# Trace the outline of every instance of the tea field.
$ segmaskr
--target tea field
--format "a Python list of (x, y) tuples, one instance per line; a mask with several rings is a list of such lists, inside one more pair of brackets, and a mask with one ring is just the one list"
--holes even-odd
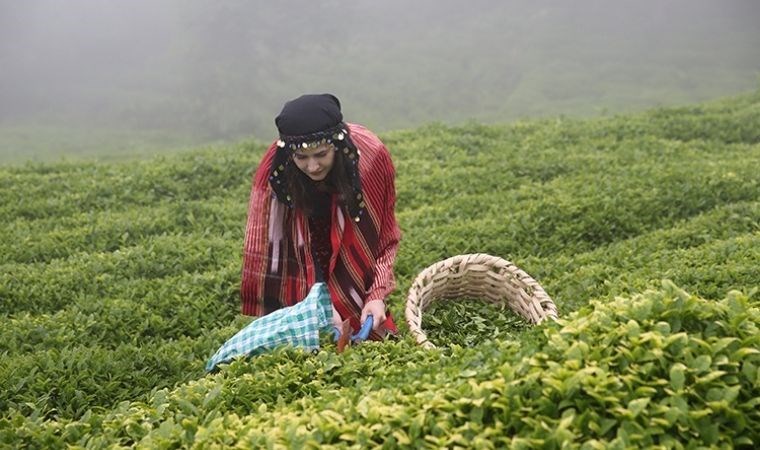
[(428, 126), (382, 134), (397, 167), (397, 215), (403, 234), (396, 265), (398, 288), (388, 301), (398, 323), (403, 321), (405, 294), (415, 276), (429, 265), (453, 255), (480, 252), (508, 258), (539, 281), (558, 306), (561, 321), (529, 328), (502, 309), (470, 300), (438, 305), (424, 321), (439, 349), (421, 350), (408, 338), (353, 347), (339, 355), (329, 342), (316, 355), (286, 348), (205, 374), (204, 363), (223, 342), (251, 320), (239, 314), (239, 288), (243, 232), (251, 178), (266, 145), (255, 141), (132, 162), (32, 164), (0, 170), (0, 448), (327, 448), (331, 447), (482, 448), (752, 448), (760, 436), (760, 91), (704, 104), (596, 119), (553, 118), (494, 125)]

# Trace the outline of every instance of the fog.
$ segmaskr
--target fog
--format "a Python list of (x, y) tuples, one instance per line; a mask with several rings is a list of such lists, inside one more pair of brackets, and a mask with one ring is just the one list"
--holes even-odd
[(453, 123), (475, 120), (491, 123), (536, 116), (569, 115), (588, 116), (700, 101), (757, 88), (760, 63), (760, 4), (757, 0), (533, 1), (461, 0), (308, 1), (94, 0), (0, 0), (0, 130), (54, 127), (91, 131), (120, 130), (135, 133), (162, 132), (194, 142), (251, 137), (267, 141), (276, 135), (273, 119), (285, 101), (306, 92), (332, 92), (341, 99), (347, 120), (363, 123), (379, 131), (411, 127), (434, 121)]

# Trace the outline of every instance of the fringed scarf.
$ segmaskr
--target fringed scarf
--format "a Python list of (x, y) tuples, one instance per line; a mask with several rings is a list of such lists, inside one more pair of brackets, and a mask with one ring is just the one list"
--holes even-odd
[[(383, 143), (365, 127), (346, 123), (348, 133), (360, 156), (358, 164), (364, 213), (357, 219), (353, 220), (334, 194), (331, 204), (331, 223), (330, 238), (333, 251), (327, 283), (333, 304), (342, 317), (350, 319), (352, 327), (358, 331), (361, 311), (366, 302), (385, 299), (395, 287), (393, 269), (400, 233), (395, 217), (395, 171), (389, 154)], [(279, 201), (270, 183), (273, 162), (277, 159), (278, 143), (273, 143), (268, 149), (256, 171), (250, 199), (244, 246), (241, 294), (243, 315), (263, 316), (285, 306), (291, 306), (306, 297), (317, 276), (311, 248), (308, 219), (303, 212)], [(390, 318), (384, 325), (390, 332), (396, 333), (395, 326)], [(372, 332), (371, 338), (381, 338), (381, 334)]]

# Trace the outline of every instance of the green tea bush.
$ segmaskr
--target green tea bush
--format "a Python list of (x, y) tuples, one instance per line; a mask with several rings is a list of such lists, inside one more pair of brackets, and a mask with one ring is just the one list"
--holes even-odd
[(124, 247), (138, 246), (154, 236), (164, 234), (170, 229), (174, 234), (207, 236), (211, 235), (228, 237), (232, 239), (242, 239), (242, 229), (244, 225), (240, 219), (245, 210), (245, 205), (228, 197), (223, 197), (200, 201), (179, 201), (158, 203), (147, 210), (137, 209), (99, 214), (89, 213), (80, 213), (54, 219), (29, 220), (19, 219), (4, 226), (7, 238), (3, 243), (2, 252), (6, 261), (21, 263), (50, 262), (55, 259), (69, 257), (80, 252), (111, 252)]
[(286, 348), (249, 360), (237, 360), (214, 375), (204, 375), (205, 360), (250, 319), (239, 315), (240, 259), (251, 176), (266, 146), (255, 142), (124, 164), (36, 164), (0, 170), (0, 448), (116, 447), (407, 447), (622, 448), (632, 446), (675, 448), (751, 446), (758, 441), (757, 287), (760, 274), (759, 95), (753, 93), (707, 104), (589, 120), (555, 118), (500, 125), (432, 125), (382, 135), (397, 166), (397, 216), (403, 235), (396, 263), (397, 288), (387, 300), (404, 336), (404, 297), (415, 276), (431, 264), (456, 254), (484, 252), (510, 260), (539, 281), (558, 306), (562, 321), (529, 328), (505, 310), (477, 302), (442, 303), (427, 313), (423, 325), (441, 349), (424, 352), (407, 337), (391, 342), (361, 344), (338, 356), (329, 340), (316, 356)]
[(285, 349), (249, 362), (237, 361), (218, 373), (171, 391), (158, 391), (146, 402), (123, 403), (110, 412), (92, 413), (77, 421), (41, 421), (15, 414), (0, 423), (1, 439), (21, 438), (33, 445), (39, 438), (49, 443), (99, 446), (108, 443), (149, 447), (202, 446), (299, 446), (316, 447), (324, 445), (408, 447), (472, 446), (479, 447), (614, 448), (634, 445), (682, 448), (684, 444), (713, 446), (750, 445), (760, 437), (760, 308), (745, 295), (734, 291), (718, 302), (689, 295), (667, 281), (660, 290), (607, 302), (595, 302), (555, 324), (549, 323), (532, 332), (523, 346), (514, 341), (485, 342), (471, 349), (453, 348), (448, 356), (440, 350), (426, 352), (405, 342), (394, 344), (367, 344), (337, 356), (329, 347), (316, 355)]

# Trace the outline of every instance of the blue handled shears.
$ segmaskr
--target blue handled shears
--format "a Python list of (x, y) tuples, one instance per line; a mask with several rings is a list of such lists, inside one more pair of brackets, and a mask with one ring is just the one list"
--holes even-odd
[[(373, 315), (368, 315), (366, 319), (357, 333), (351, 336), (350, 340), (354, 343), (363, 341), (368, 338), (373, 326)], [(338, 341), (341, 335), (340, 329), (334, 326), (333, 329), (334, 337), (334, 341)]]

